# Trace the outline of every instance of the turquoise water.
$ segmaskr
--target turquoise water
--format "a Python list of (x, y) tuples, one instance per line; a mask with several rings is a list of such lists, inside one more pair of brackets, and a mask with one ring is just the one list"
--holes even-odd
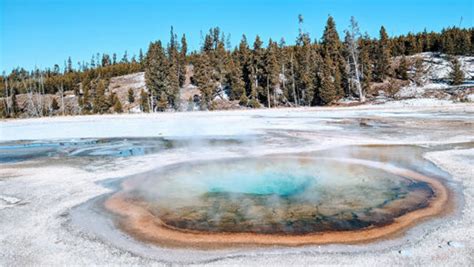
[(150, 176), (146, 179), (140, 181), (132, 191), (132, 198), (142, 200), (148, 210), (167, 224), (176, 228), (213, 232), (241, 232), (303, 234), (313, 232), (333, 230), (350, 230), (389, 223), (397, 216), (426, 205), (433, 192), (426, 183), (418, 182), (378, 169), (321, 158), (308, 159), (263, 157), (259, 158), (238, 159), (178, 165)]
[(231, 173), (224, 179), (218, 179), (214, 181), (209, 181), (208, 188), (208, 192), (215, 193), (221, 193), (225, 192), (234, 193), (240, 193), (260, 195), (267, 195), (290, 196), (301, 193), (307, 189), (310, 185), (316, 181), (315, 177), (308, 175), (294, 175), (289, 173), (267, 170), (264, 172), (255, 172), (249, 171), (243, 174), (239, 173)]

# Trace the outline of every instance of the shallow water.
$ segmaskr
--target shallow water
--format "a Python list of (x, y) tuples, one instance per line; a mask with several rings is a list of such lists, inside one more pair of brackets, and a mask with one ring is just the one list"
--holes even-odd
[[(128, 194), (128, 199), (143, 206), (168, 226), (176, 229), (209, 232), (239, 232), (262, 233), (303, 234), (324, 231), (354, 230), (389, 224), (395, 218), (416, 209), (426, 207), (433, 196), (433, 191), (427, 183), (416, 181), (382, 170), (356, 164), (344, 163), (326, 158), (317, 158), (317, 153), (332, 157), (336, 154), (361, 158), (364, 154), (370, 158), (371, 152), (394, 149), (403, 152), (400, 147), (384, 147), (345, 147), (329, 151), (314, 153), (310, 159), (307, 155), (292, 157), (264, 157), (245, 159), (235, 159), (207, 162), (178, 164), (163, 171), (151, 172), (127, 184), (133, 188)], [(411, 160), (402, 158), (398, 161), (394, 161), (397, 152), (388, 159), (404, 166)], [(411, 146), (405, 149), (416, 149)]]
[(159, 153), (165, 150), (174, 148), (190, 146), (192, 144), (197, 144), (205, 146), (215, 146), (233, 144), (243, 142), (239, 139), (223, 138), (204, 138), (196, 140), (190, 140), (174, 138), (150, 137), (152, 138), (112, 138), (90, 139), (43, 140), (19, 141), (6, 142), (0, 143), (0, 164), (5, 163), (21, 162), (35, 159), (89, 157), (94, 158), (123, 157), (138, 156)]

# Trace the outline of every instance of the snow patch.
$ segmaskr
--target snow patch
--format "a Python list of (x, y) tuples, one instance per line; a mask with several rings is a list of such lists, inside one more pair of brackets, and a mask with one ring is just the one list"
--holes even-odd
[(390, 107), (420, 107), (439, 106), (443, 106), (452, 105), (454, 102), (450, 100), (446, 100), (431, 98), (416, 98), (412, 99), (409, 99), (397, 101), (393, 101), (387, 102), (383, 105), (385, 106)]

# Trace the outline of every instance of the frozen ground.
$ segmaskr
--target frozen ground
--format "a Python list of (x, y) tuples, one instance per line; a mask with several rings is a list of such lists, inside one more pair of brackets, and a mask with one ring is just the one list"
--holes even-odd
[[(180, 113), (63, 117), (7, 121), (1, 121), (0, 142), (11, 144), (14, 140), (68, 140), (81, 138), (146, 137), (186, 140), (185, 144), (134, 157), (93, 157), (89, 156), (73, 158), (61, 153), (13, 163), (0, 164), (0, 266), (34, 265), (165, 264), (175, 263), (251, 265), (332, 264), (383, 265), (415, 265), (472, 266), (474, 251), (474, 176), (472, 167), (474, 163), (474, 105), (419, 101), (415, 103), (403, 103), (380, 106), (362, 106), (350, 108), (318, 108)], [(109, 231), (89, 217), (82, 217), (83, 225), (90, 225), (96, 231), (90, 231), (71, 222), (71, 210), (92, 198), (111, 191), (107, 181), (171, 164), (185, 161), (319, 150), (330, 147), (359, 144), (413, 144), (435, 149), (423, 155), (452, 176), (446, 183), (456, 192), (457, 206), (454, 213), (446, 217), (425, 222), (393, 240), (378, 241), (372, 244), (315, 246), (292, 248), (274, 248), (226, 251), (180, 251), (139, 244), (128, 236), (108, 237)]]

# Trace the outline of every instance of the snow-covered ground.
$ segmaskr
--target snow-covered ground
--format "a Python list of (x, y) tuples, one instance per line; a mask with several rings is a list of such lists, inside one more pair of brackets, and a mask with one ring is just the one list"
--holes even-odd
[[(191, 141), (186, 145), (143, 156), (108, 158), (80, 158), (48, 157), (0, 165), (0, 265), (97, 265), (110, 264), (133, 265), (163, 265), (175, 263), (250, 265), (313, 265), (317, 264), (394, 265), (419, 265), (472, 266), (474, 251), (474, 176), (472, 167), (474, 158), (474, 105), (421, 100), (413, 103), (400, 101), (389, 104), (338, 108), (270, 109), (230, 111), (63, 117), (2, 121), (0, 127), (0, 142), (49, 139), (66, 140), (82, 138), (129, 137), (153, 137), (178, 138)], [(134, 241), (128, 237), (124, 239), (114, 239), (82, 229), (71, 222), (70, 212), (77, 206), (112, 189), (104, 185), (108, 179), (122, 177), (180, 162), (231, 157), (245, 157), (278, 153), (313, 151), (346, 145), (360, 145), (365, 144), (414, 144), (435, 149), (423, 155), (452, 176), (446, 183), (456, 192), (456, 211), (447, 217), (426, 222), (393, 239), (368, 244), (315, 246), (289, 248), (241, 249), (230, 251), (200, 251), (159, 248)], [(225, 138), (239, 141), (212, 145), (201, 142), (202, 138)], [(99, 222), (91, 221), (87, 224), (102, 229)], [(133, 250), (126, 245), (130, 243), (135, 244)], [(106, 235), (107, 231), (97, 231)]]
[[(412, 82), (409, 85), (402, 87), (395, 97), (403, 99), (406, 98), (422, 98), (427, 92), (439, 90), (442, 91), (454, 87), (449, 84), (450, 80), (449, 76), (452, 69), (449, 55), (429, 52), (425, 52), (409, 56), (408, 59), (413, 62), (417, 59), (421, 59), (423, 63), (423, 68), (425, 72), (421, 79), (423, 83), (422, 85), (417, 85)], [(465, 79), (465, 83), (461, 85), (467, 88), (473, 88), (474, 72), (474, 57), (470, 56), (457, 56), (458, 59), (461, 65), (461, 69), (464, 73)], [(464, 99), (468, 101), (470, 99)]]

